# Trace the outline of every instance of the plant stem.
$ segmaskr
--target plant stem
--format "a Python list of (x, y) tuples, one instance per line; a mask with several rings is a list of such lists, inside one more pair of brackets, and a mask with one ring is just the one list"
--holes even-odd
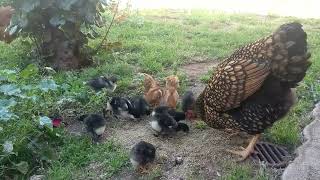
[(106, 33), (101, 41), (101, 42), (94, 52), (92, 53), (95, 54), (101, 49), (101, 48), (104, 42), (106, 41), (111, 28), (114, 22), (115, 17), (118, 11), (119, 2), (121, 1), (118, 1), (116, 7), (116, 8), (111, 21), (106, 32)]

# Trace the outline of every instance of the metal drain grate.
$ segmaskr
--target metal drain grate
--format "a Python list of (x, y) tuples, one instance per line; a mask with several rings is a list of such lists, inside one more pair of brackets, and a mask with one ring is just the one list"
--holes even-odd
[(256, 144), (255, 149), (255, 153), (252, 154), (251, 157), (254, 161), (258, 161), (258, 162), (262, 161), (262, 162), (266, 163), (267, 166), (277, 168), (281, 168), (286, 167), (288, 163), (291, 158), (290, 154), (283, 148), (270, 143), (264, 142), (260, 142)]

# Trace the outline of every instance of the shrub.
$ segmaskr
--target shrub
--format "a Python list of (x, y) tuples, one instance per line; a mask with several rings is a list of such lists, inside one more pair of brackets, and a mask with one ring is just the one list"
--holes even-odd
[(11, 23), (7, 30), (11, 36), (17, 34), (24, 36), (30, 37), (35, 44), (38, 55), (53, 67), (57, 69), (67, 70), (84, 66), (90, 64), (92, 51), (87, 45), (89, 38), (95, 38), (100, 35), (96, 31), (97, 28), (102, 26), (103, 21), (101, 14), (107, 4), (106, 0), (31, 0), (27, 1), (23, 0), (14, 0), (11, 5), (16, 11), (12, 18)]

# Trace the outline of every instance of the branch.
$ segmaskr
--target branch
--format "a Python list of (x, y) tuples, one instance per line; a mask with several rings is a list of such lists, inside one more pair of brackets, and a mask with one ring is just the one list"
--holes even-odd
[(104, 42), (106, 41), (111, 28), (114, 22), (116, 14), (117, 14), (118, 10), (119, 2), (121, 1), (118, 1), (116, 7), (116, 8), (111, 21), (105, 35), (102, 40), (98, 47), (97, 46), (96, 50), (92, 53), (95, 54), (100, 50), (103, 45)]

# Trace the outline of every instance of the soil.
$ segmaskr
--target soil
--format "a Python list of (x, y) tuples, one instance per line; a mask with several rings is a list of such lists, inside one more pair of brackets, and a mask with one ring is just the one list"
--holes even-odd
[[(113, 138), (127, 148), (128, 152), (135, 144), (142, 140), (153, 144), (156, 148), (156, 159), (153, 167), (149, 174), (145, 175), (144, 178), (159, 177), (159, 179), (169, 179), (169, 180), (194, 178), (201, 179), (217, 179), (224, 173), (222, 166), (225, 161), (232, 161), (232, 156), (224, 151), (225, 149), (232, 148), (235, 144), (228, 137), (227, 133), (207, 127), (203, 129), (196, 128), (195, 123), (187, 122), (190, 126), (190, 133), (184, 133), (182, 132), (172, 137), (158, 137), (154, 136), (154, 132), (151, 128), (147, 119), (136, 122), (127, 122), (122, 125), (112, 129), (111, 133)], [(141, 177), (130, 168), (129, 168), (113, 177), (113, 179), (137, 179)], [(176, 163), (176, 158), (182, 158), (182, 164)]]

